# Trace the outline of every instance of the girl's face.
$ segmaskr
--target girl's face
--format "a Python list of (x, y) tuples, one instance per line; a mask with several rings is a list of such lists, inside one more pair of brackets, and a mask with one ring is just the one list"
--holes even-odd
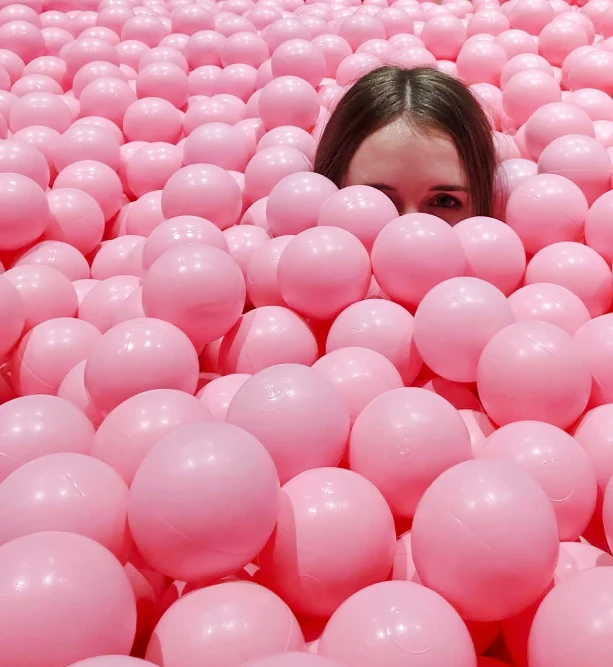
[(441, 218), (453, 226), (458, 222), (473, 215), (469, 199), (466, 175), (452, 140), (444, 134), (436, 132), (423, 133), (409, 126), (403, 119), (399, 119), (375, 132), (363, 141), (350, 163), (344, 185), (366, 185), (376, 188), (390, 197), (401, 215), (416, 212), (432, 214)]

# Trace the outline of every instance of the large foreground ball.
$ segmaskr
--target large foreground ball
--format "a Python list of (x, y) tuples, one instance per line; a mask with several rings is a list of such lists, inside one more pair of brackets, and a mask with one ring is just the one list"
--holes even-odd
[(63, 531), (81, 534), (100, 543), (119, 558), (126, 559), (127, 533), (128, 486), (110, 466), (92, 457), (76, 453), (56, 453), (36, 459), (18, 468), (0, 484), (0, 543), (4, 543), (22, 536), (43, 531)]
[(518, 466), (496, 461), (466, 461), (441, 474), (425, 493), (416, 511), (412, 527), (412, 552), (418, 574), (425, 585), (440, 593), (458, 609), (464, 619), (479, 621), (503, 620), (519, 613), (542, 595), (551, 581), (557, 563), (559, 546), (558, 528), (554, 511), (548, 498), (536, 482)]
[(150, 667), (154, 664), (137, 658), (127, 656), (111, 655), (106, 656), (99, 656), (80, 661), (70, 666), (71, 667)]
[(595, 509), (597, 488), (595, 473), (589, 457), (578, 442), (571, 436), (557, 427), (542, 422), (525, 421), (512, 423), (502, 427), (489, 436), (476, 455), (480, 459), (515, 462), (524, 468), (541, 487), (551, 501), (558, 523), (560, 540), (577, 540), (586, 528)]
[(591, 389), (592, 378), (587, 362), (583, 359), (578, 345), (568, 333), (552, 324), (538, 321), (524, 321), (509, 326), (497, 333), (485, 347), (479, 361), (477, 375), (477, 384), (481, 401), (489, 417), (500, 426), (514, 421), (531, 420), (547, 422), (564, 429), (571, 425), (582, 413), (587, 405)]
[(121, 565), (111, 553), (89, 538), (71, 533), (41, 532), (19, 538), (0, 547), (0, 612), (5, 630), (0, 638), (0, 666), (5, 667), (60, 667), (88, 657), (104, 654), (129, 654), (136, 629), (136, 607), (131, 585)]
[(416, 583), (403, 581), (391, 581), (376, 584), (360, 591), (347, 600), (334, 614), (327, 625), (320, 641), (318, 652), (321, 656), (334, 659), (352, 667), (401, 667), (476, 667), (475, 649), (465, 624), (453, 607), (438, 594)]
[(212, 580), (236, 572), (250, 562), (264, 546), (274, 528), (278, 509), (279, 483), (273, 461), (262, 445), (250, 434), (234, 426), (212, 422), (187, 426), (167, 436), (149, 452), (135, 475), (130, 492), (129, 518), (131, 530), (140, 553), (156, 570), (181, 581)]
[(303, 616), (327, 618), (349, 597), (366, 586), (385, 580), (393, 564), (396, 538), (393, 517), (381, 493), (368, 481), (354, 472), (337, 468), (320, 468), (303, 472), (291, 480), (282, 488), (278, 520), (274, 534), (258, 559), (263, 583), (279, 594), (295, 612)]
[(613, 567), (596, 567), (576, 574), (568, 578), (552, 589), (542, 602), (535, 616), (530, 633), (528, 648), (529, 654), (529, 663), (531, 667), (601, 667), (607, 663), (613, 650), (613, 599), (611, 592), (613, 585)]
[(41, 236), (51, 219), (47, 200), (44, 191), (36, 182), (26, 176), (13, 173), (2, 173), (0, 177), (0, 206), (3, 212), (0, 222), (0, 251), (15, 250), (23, 247), (33, 242)]
[(157, 389), (140, 393), (123, 402), (110, 412), (97, 429), (91, 450), (92, 455), (111, 466), (130, 485), (142, 461), (150, 450), (163, 438), (184, 426), (196, 423), (211, 421), (212, 417), (206, 407), (197, 399), (188, 393), (171, 389)]
[(285, 652), (249, 663), (248, 667), (344, 667), (341, 663), (310, 653)]
[(93, 401), (103, 412), (107, 413), (125, 400), (142, 392), (152, 389), (177, 389), (192, 394), (196, 388), (199, 370), (198, 359), (195, 349), (185, 334), (170, 323), (152, 318), (140, 318), (121, 323), (107, 331), (96, 343), (87, 359), (85, 370), (85, 386)]
[(273, 593), (261, 586), (248, 582), (228, 582), (198, 590), (181, 598), (166, 612), (156, 627), (147, 650), (146, 658), (160, 667), (201, 667), (204, 655), (207, 661), (220, 667), (240, 667), (247, 662), (285, 651), (304, 651), (304, 639), (297, 621), (285, 603)]
[(406, 518), (412, 517), (424, 492), (441, 473), (456, 464), (469, 459), (472, 455), (469, 433), (458, 411), (447, 401), (433, 392), (419, 388), (410, 387), (397, 389), (384, 393), (365, 407), (357, 418), (352, 429), (349, 450), (349, 462), (351, 469), (367, 478), (383, 493), (395, 516)]
[(419, 304), (415, 316), (415, 340), (418, 350), (428, 367), (443, 378), (458, 382), (472, 382), (476, 381), (478, 360), (484, 347), (497, 332), (516, 321), (513, 312), (504, 294), (497, 288), (486, 281), (470, 277), (458, 277), (442, 282), (429, 291)]
[(231, 403), (227, 415), (227, 422), (243, 428), (257, 438), (270, 453), (275, 463), (282, 485), (300, 472), (313, 468), (338, 465), (347, 444), (350, 424), (349, 410), (338, 390), (315, 369), (296, 364), (281, 364), (258, 372), (239, 389)]

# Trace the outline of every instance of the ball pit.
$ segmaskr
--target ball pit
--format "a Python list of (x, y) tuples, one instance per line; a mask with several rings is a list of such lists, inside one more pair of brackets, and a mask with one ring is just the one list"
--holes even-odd
[[(0, 655), (0, 667), (603, 667), (610, 663), (613, 571), (613, 108), (613, 0), (0, 0)], [(452, 160), (419, 154), (390, 186), (379, 170), (398, 166), (371, 155), (363, 178), (342, 162), (347, 146), (330, 144), (341, 99), (360, 77), (386, 64), (406, 69), (428, 66), (464, 83), (484, 113), (493, 141), (491, 202), (479, 204), (484, 152), (469, 171), (461, 147), (470, 127), (467, 113), (437, 97), (411, 117), (424, 92), (406, 95), (408, 122), (394, 139), (401, 154), (407, 134), (440, 143), (455, 122), (459, 138), (452, 142), (465, 181), (417, 201), (425, 169), (432, 183), (456, 182)], [(371, 103), (383, 117), (394, 107), (390, 90), (380, 88)], [(366, 105), (348, 119), (350, 144), (371, 111)], [(441, 113), (433, 132), (422, 119)]]

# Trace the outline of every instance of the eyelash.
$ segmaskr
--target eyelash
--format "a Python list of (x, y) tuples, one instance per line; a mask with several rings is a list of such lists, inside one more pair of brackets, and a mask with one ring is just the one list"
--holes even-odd
[[(431, 200), (430, 205), (436, 207), (448, 209), (459, 209), (463, 206), (462, 202), (458, 199), (448, 194), (439, 194)], [(449, 200), (451, 205), (442, 205), (436, 201), (443, 198)]]

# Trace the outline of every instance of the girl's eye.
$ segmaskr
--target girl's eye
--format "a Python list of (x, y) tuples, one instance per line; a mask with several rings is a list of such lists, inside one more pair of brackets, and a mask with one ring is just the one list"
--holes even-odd
[(432, 206), (441, 208), (450, 209), (462, 208), (463, 205), (461, 201), (455, 197), (447, 194), (440, 194), (433, 198), (430, 202)]

